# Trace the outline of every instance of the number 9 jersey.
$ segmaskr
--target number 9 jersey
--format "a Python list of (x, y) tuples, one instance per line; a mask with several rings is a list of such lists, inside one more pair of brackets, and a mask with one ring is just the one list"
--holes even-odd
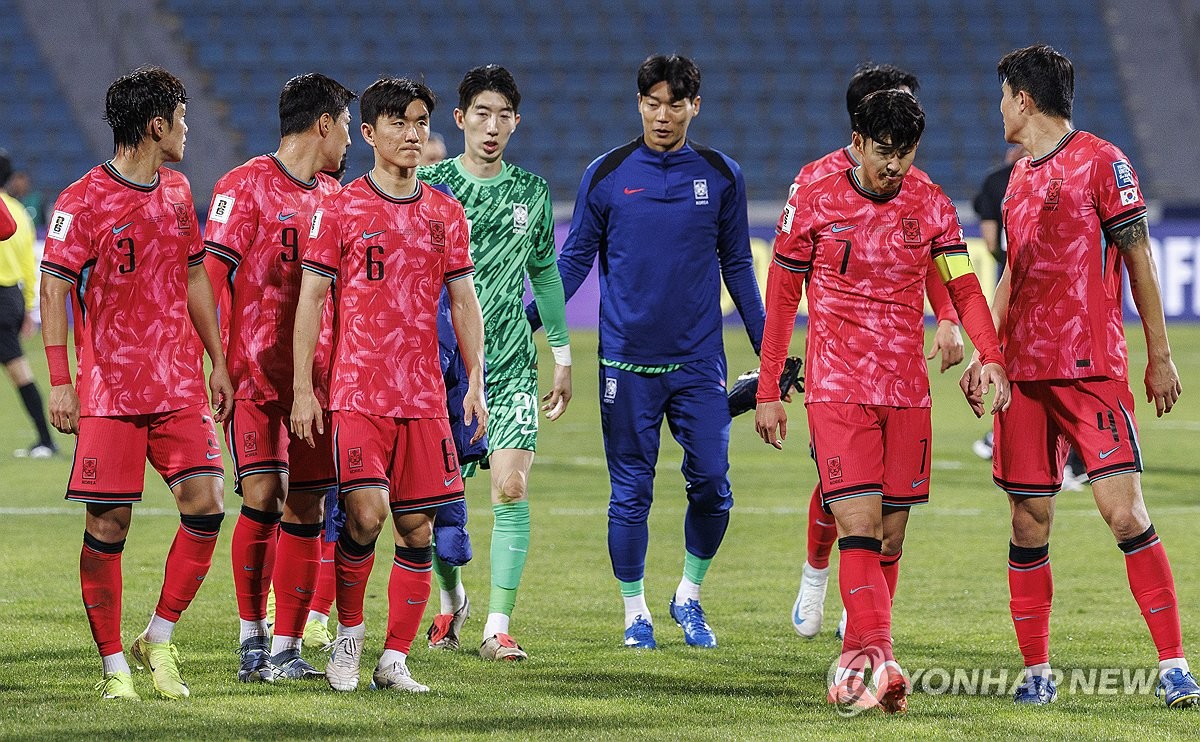
[(379, 189), (368, 173), (324, 200), (313, 218), (310, 239), (303, 254), (303, 269), (334, 280), (337, 318), (329, 408), (397, 418), (447, 418), (446, 396), (440, 365), (437, 324), (438, 302), (443, 285), (474, 274), (469, 245), (469, 228), (463, 208), (457, 200), (418, 181), (413, 195), (396, 199)]
[(76, 388), (83, 416), (123, 416), (159, 413), (207, 403), (200, 342), (187, 311), (189, 266), (201, 265), (205, 255), (187, 178), (175, 171), (161, 167), (150, 185), (125, 180), (108, 162), (95, 167), (59, 195), (49, 224), (41, 272), (72, 283), (75, 338), (78, 363)]

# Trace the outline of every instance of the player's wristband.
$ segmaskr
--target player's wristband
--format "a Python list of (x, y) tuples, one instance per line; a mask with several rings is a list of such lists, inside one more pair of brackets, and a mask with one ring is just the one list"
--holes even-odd
[(58, 386), (72, 383), (70, 372), (66, 345), (51, 345), (45, 347), (51, 386)]
[(551, 347), (550, 349), (555, 361), (556, 365), (561, 366), (568, 367), (572, 365), (571, 350), (569, 344), (561, 346)]

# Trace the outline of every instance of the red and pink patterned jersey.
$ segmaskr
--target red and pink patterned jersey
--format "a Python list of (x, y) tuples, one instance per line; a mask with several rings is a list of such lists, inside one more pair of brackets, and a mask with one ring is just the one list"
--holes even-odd
[(419, 182), (414, 196), (396, 200), (382, 191), (368, 175), (359, 178), (323, 201), (313, 220), (313, 238), (304, 249), (303, 268), (336, 281), (337, 324), (329, 408), (397, 418), (445, 418), (447, 414), (445, 389), (440, 366), (437, 324), (438, 301), (443, 285), (470, 275), (475, 271), (469, 252), (469, 228), (462, 205), (454, 199)]
[(809, 318), (806, 345), (805, 402), (835, 402), (903, 407), (930, 406), (929, 382), (923, 351), (923, 310), (926, 273), (934, 270), (931, 257), (952, 252), (966, 254), (962, 233), (953, 204), (940, 188), (924, 179), (906, 177), (898, 194), (883, 198), (862, 188), (849, 169), (802, 186), (790, 199), (778, 226), (774, 262), (794, 285), (807, 280)]
[[(301, 259), (312, 228), (313, 216), (322, 199), (340, 187), (335, 179), (320, 172), (309, 183), (296, 179), (273, 154), (256, 157), (226, 174), (216, 184), (206, 227), (205, 244), (212, 260), (221, 259), (230, 269), (231, 319), (227, 353), (228, 367), (238, 399), (291, 402), (293, 383), (292, 337), (301, 278)], [(313, 387), (322, 406), (328, 402), (328, 380), (333, 332), (332, 299), (327, 304), (314, 359)]]
[(1133, 167), (1119, 148), (1085, 131), (1073, 131), (1050, 153), (1034, 161), (1026, 157), (1015, 165), (1002, 206), (1003, 221), (1008, 243), (1008, 267), (1011, 289), (1003, 337), (1007, 370), (1011, 380), (1072, 379), (1090, 377), (1127, 378), (1127, 351), (1122, 322), (1123, 265), (1117, 248), (1106, 241), (1105, 234), (1145, 217), (1146, 208)]
[(207, 401), (201, 346), (187, 309), (189, 267), (203, 263), (204, 250), (187, 179), (176, 171), (160, 167), (153, 183), (145, 186), (125, 180), (109, 163), (97, 166), (62, 192), (57, 201), (49, 225), (41, 271), (74, 284), (73, 305), (78, 366), (76, 386), (83, 416), (125, 416), (171, 411)]

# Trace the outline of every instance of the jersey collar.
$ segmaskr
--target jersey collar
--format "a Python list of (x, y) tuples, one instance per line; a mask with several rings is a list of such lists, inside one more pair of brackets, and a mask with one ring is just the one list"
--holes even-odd
[(291, 181), (298, 186), (307, 190), (311, 190), (317, 187), (318, 179), (314, 176), (310, 181), (306, 182), (293, 175), (277, 156), (275, 153), (269, 153), (267, 156), (271, 159), (281, 172)]
[(128, 179), (121, 175), (112, 164), (111, 160), (103, 163), (102, 168), (107, 175), (120, 184), (131, 189), (143, 192), (152, 192), (157, 188), (161, 179), (157, 171), (151, 183), (147, 184), (138, 183)]
[(1051, 151), (1042, 157), (1035, 160), (1031, 159), (1030, 164), (1031, 167), (1036, 167), (1044, 163), (1052, 158), (1064, 149), (1073, 139), (1079, 130), (1072, 130), (1067, 133)]
[(891, 200), (900, 194), (903, 189), (904, 182), (902, 179), (900, 187), (894, 194), (888, 195), (879, 194), (866, 188), (860, 183), (858, 178), (855, 173), (855, 168), (851, 167), (845, 171), (848, 180), (855, 191), (866, 198), (879, 203), (884, 203)]

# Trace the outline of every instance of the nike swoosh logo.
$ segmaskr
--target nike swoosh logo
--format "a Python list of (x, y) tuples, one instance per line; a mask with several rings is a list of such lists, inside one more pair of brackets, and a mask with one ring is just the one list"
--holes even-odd
[(287, 214), (280, 212), (278, 215), (278, 219), (281, 221), (286, 221), (296, 216), (297, 212), (287, 213)]
[(448, 479), (444, 479), (443, 486), (449, 486), (459, 478), (457, 474), (452, 477)]
[(209, 460), (213, 460), (217, 459), (221, 456), (220, 452), (212, 453), (214, 452), (206, 452), (206, 458)]
[(406, 599), (407, 605), (419, 605), (423, 604), (427, 602), (427, 600), (414, 601), (410, 598)]
[(1103, 460), (1107, 458), (1120, 449), (1120, 445), (1119, 445), (1109, 450), (1099, 453), (1099, 458)]
[(253, 566), (249, 565), (243, 565), (243, 570), (246, 571), (260, 571), (260, 568), (258, 567)]
[(509, 550), (513, 552), (527, 553), (528, 549), (522, 549), (509, 545)]
[(911, 487), (914, 489), (918, 487), (928, 481), (928, 478), (917, 480), (913, 480), (911, 483)]
[(132, 221), (124, 225), (119, 227), (115, 226), (112, 229), (112, 233), (115, 235), (119, 234), (125, 230), (132, 225)]
[(384, 230), (380, 230), (378, 231), (369, 233), (365, 231), (362, 234), (362, 240), (369, 240), (379, 235), (383, 234)]
[(799, 605), (797, 604), (794, 609), (793, 616), (793, 623), (798, 625), (803, 623), (804, 621), (803, 617), (799, 614)]
[(341, 584), (345, 587), (353, 587), (359, 584), (362, 581), (342, 581)]
[(1155, 614), (1171, 607), (1172, 606), (1164, 606), (1162, 607), (1149, 609), (1149, 613)]
[(624, 194), (631, 195), (642, 192), (646, 190), (645, 188), (640, 188), (632, 189), (628, 187), (624, 187)]
[(97, 608), (103, 605), (102, 601), (101, 603), (91, 604), (86, 604), (85, 602), (85, 609), (89, 610)]
[(1029, 620), (1033, 618), (1033, 616), (1024, 616), (1020, 617), (1015, 617), (1012, 619), (1016, 622), (1024, 621)]
[(857, 592), (866, 589), (872, 589), (873, 586), (869, 585), (864, 586), (860, 586), (852, 589), (849, 592), (850, 595), (854, 595)]
[(837, 225), (833, 225), (830, 230), (834, 233), (838, 233), (849, 230), (853, 229), (857, 226), (855, 225), (841, 226)]
[(296, 585), (295, 590), (299, 593), (305, 595), (310, 595), (315, 594), (315, 590), (306, 590)]

